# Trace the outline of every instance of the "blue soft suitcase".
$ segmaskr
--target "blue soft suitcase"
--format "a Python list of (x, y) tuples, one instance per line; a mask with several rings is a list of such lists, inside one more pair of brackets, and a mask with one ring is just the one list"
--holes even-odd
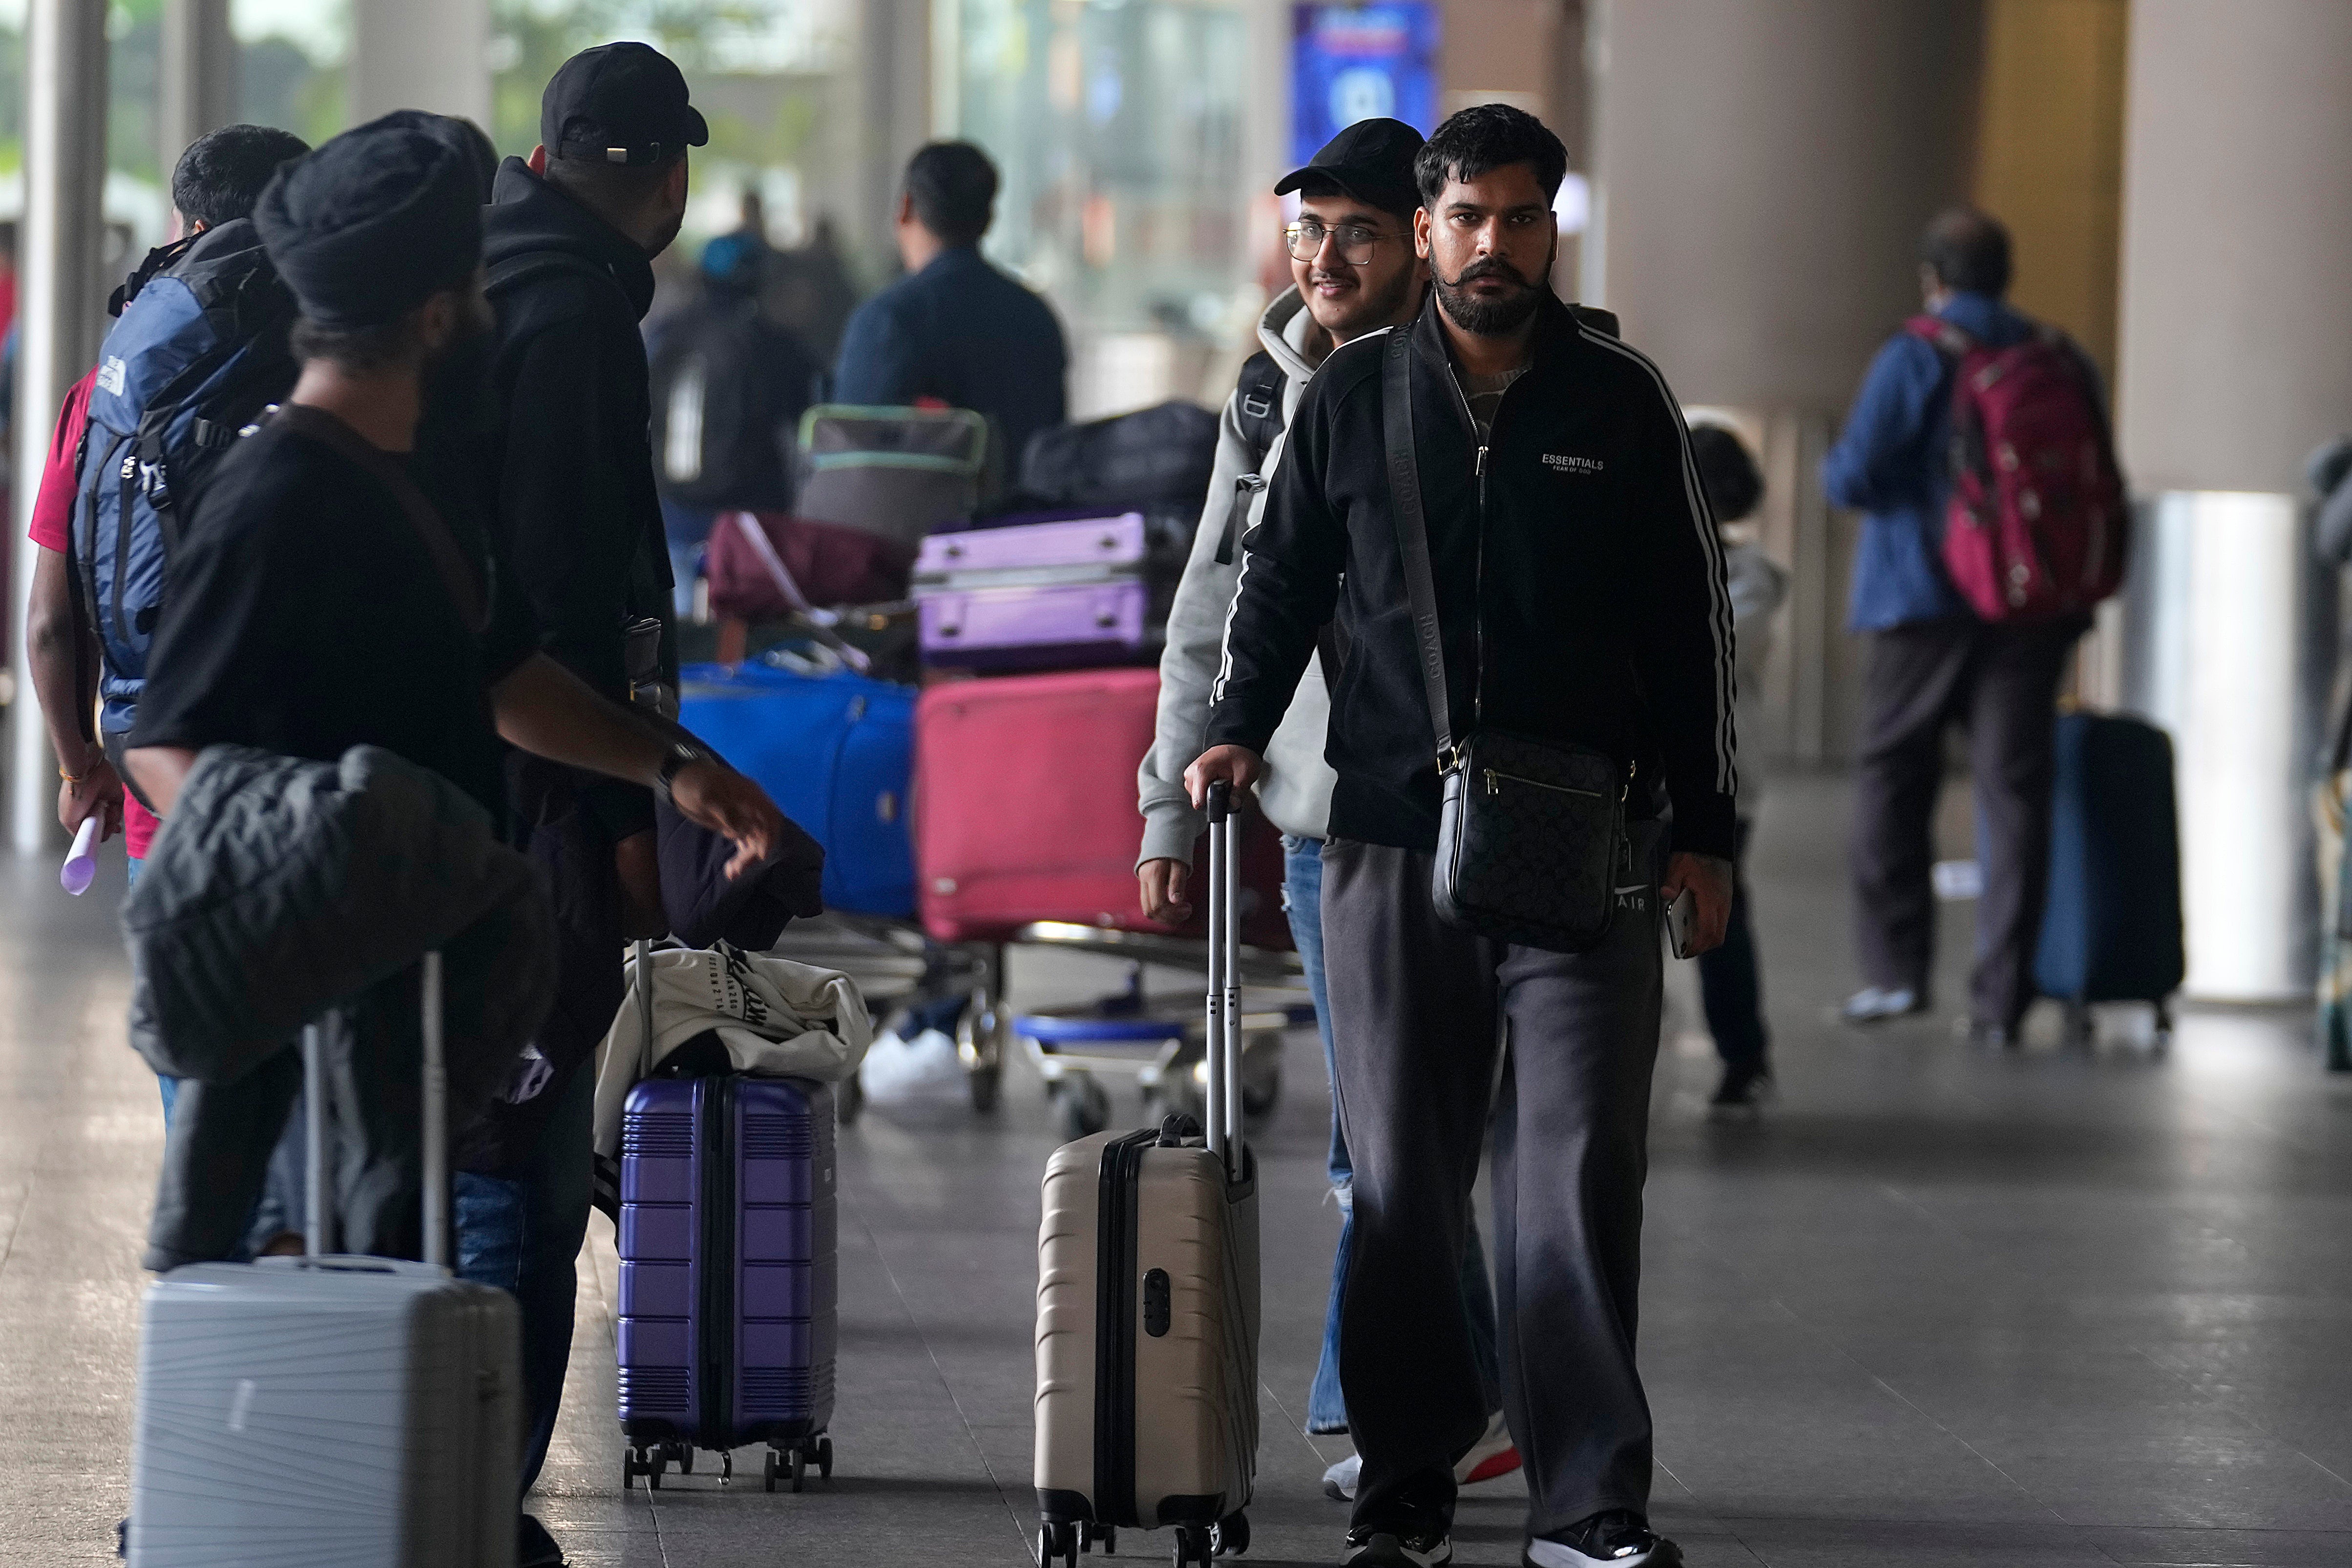
[(819, 677), (751, 662), (743, 665), (698, 664), (682, 671), (680, 722), (764, 788), (783, 813), (817, 839), (826, 851), (822, 896), (830, 910), (898, 918), (912, 917), (916, 910), (916, 873), (908, 802), (912, 764), (915, 689), (843, 672)]
[(620, 1180), (618, 1379), (625, 1489), (641, 1474), (656, 1488), (669, 1463), (690, 1471), (694, 1449), (719, 1450), (731, 1475), (731, 1448), (765, 1442), (765, 1488), (785, 1473), (797, 1492), (808, 1464), (830, 1476), (834, 1453), (825, 1431), (834, 1404), (837, 1326), (837, 1244), (833, 1095), (829, 1086), (803, 1081), (726, 1075), (649, 1079), (633, 1088), (625, 1105)]
[(2034, 970), (2037, 990), (2074, 1005), (2073, 1030), (2088, 1028), (2082, 1009), (2091, 1003), (2136, 1000), (2158, 1004), (2160, 1029), (2169, 1029), (2165, 1004), (2181, 983), (2185, 969), (2179, 840), (2172, 747), (2164, 730), (2128, 716), (2077, 711), (2057, 717), (2049, 883)]

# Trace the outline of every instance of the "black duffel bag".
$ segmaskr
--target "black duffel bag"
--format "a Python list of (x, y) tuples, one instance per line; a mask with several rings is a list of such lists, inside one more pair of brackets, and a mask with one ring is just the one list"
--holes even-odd
[(1123, 416), (1040, 430), (1032, 437), (1021, 460), (1018, 488), (1032, 507), (1144, 507), (1168, 504), (1188, 509), (1195, 518), (1205, 501), (1214, 463), (1219, 430), (1217, 414), (1192, 402), (1173, 400)]

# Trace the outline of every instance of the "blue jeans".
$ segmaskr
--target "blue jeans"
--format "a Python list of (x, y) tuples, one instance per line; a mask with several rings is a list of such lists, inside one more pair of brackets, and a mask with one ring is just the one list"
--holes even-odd
[[(1335, 1093), (1328, 1169), (1343, 1223), (1336, 1250), (1320, 1358), (1309, 1396), (1307, 1431), (1311, 1435), (1346, 1433), (1349, 1427), (1339, 1376), (1340, 1314), (1353, 1239), (1352, 1169), (1343, 1137)], [(1328, 1076), (1336, 1081), (1324, 970), (1321, 924), (1321, 842), (1286, 835), (1285, 904), (1315, 1008)], [(1472, 1350), (1489, 1413), (1501, 1408), (1500, 1379), (1492, 1287), (1474, 1212), (1467, 1226), (1460, 1281), (1462, 1302), (1468, 1320)]]
[(595, 1074), (593, 1058), (574, 1068), (566, 1082), (551, 1087), (560, 1097), (520, 1177), (511, 1180), (459, 1171), (454, 1178), (454, 1213), (457, 1275), (469, 1281), (498, 1286), (516, 1295), (521, 1310), (522, 1360), (527, 1425), (520, 1494), (529, 1492), (543, 1464), (561, 1403), (572, 1339), (576, 1289), (575, 1262), (586, 1234), (593, 1193), (593, 1152)]

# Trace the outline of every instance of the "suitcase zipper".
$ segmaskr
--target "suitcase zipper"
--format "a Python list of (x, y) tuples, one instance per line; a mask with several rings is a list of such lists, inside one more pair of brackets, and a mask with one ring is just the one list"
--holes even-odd
[(1483, 770), (1486, 792), (1490, 798), (1500, 794), (1499, 782), (1506, 781), (1560, 793), (1601, 800), (1607, 798), (1603, 792), (1549, 783), (1490, 768)]

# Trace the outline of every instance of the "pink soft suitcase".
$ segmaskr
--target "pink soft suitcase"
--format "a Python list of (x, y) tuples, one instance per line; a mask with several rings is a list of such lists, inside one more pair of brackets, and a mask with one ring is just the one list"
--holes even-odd
[(924, 543), (914, 574), (922, 655), (931, 665), (995, 671), (1133, 664), (1153, 658), (1163, 637), (1168, 594), (1150, 572), (1150, 541), (1144, 515), (1131, 512), (1092, 518), (1060, 519), (929, 537)]
[[(1143, 825), (1137, 806), (1136, 771), (1154, 738), (1159, 674), (1153, 668), (1115, 668), (947, 682), (926, 690), (917, 705), (914, 821), (919, 908), (925, 929), (940, 941), (1001, 941), (1031, 922), (1054, 921), (1168, 933), (1141, 916), (1134, 869)], [(1292, 944), (1280, 899), (1282, 857), (1277, 833), (1254, 817), (1244, 835), (1241, 938), (1253, 946), (1287, 951)]]

